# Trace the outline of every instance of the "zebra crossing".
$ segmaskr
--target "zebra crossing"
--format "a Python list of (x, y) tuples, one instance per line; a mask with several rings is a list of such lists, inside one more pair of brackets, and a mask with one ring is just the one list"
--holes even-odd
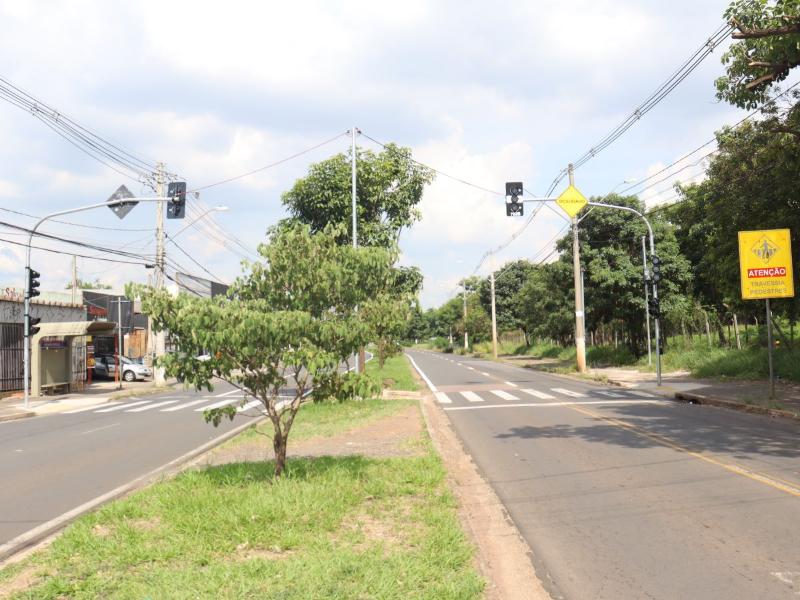
[[(152, 411), (171, 413), (186, 410), (190, 412), (202, 412), (206, 410), (228, 406), (234, 406), (239, 413), (255, 409), (261, 405), (261, 400), (251, 399), (243, 404), (244, 400), (242, 396), (233, 396), (226, 392), (223, 399), (221, 395), (190, 400), (185, 397), (181, 398), (171, 397), (160, 397), (149, 400), (145, 400), (138, 398), (132, 398), (125, 402), (97, 404), (68, 411), (64, 414), (91, 413), (101, 414), (110, 413), (140, 413)], [(242, 394), (239, 390), (234, 391)]]
[(535, 405), (550, 406), (562, 406), (570, 404), (600, 404), (661, 403), (665, 401), (650, 393), (636, 390), (628, 390), (614, 391), (600, 390), (578, 391), (560, 387), (549, 388), (545, 391), (541, 389), (515, 387), (510, 389), (489, 389), (445, 391), (438, 390), (434, 394), (439, 404), (454, 405), (462, 404), (474, 405), (482, 403), (496, 405), (500, 403), (511, 405), (515, 403), (519, 406), (530, 406), (531, 397), (539, 400)]

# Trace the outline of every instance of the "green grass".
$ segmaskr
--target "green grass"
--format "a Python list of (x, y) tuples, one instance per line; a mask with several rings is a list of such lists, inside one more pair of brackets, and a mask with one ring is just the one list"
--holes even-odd
[(0, 581), (9, 582), (17, 572), (26, 570), (36, 577), (31, 585), (11, 598), (187, 598), (344, 599), (369, 598), (395, 599), (426, 598), (462, 600), (482, 597), (483, 582), (472, 565), (473, 551), (458, 524), (454, 500), (447, 488), (443, 466), (426, 439), (422, 456), (379, 460), (355, 456), (338, 458), (290, 459), (285, 477), (274, 481), (271, 463), (239, 463), (186, 472), (80, 518), (47, 548), (0, 572)]
[(379, 368), (377, 357), (366, 363), (366, 373), (380, 381), (383, 388), (405, 391), (414, 391), (418, 390), (418, 386), (411, 373), (409, 362), (404, 355), (400, 354), (386, 359), (383, 370)]

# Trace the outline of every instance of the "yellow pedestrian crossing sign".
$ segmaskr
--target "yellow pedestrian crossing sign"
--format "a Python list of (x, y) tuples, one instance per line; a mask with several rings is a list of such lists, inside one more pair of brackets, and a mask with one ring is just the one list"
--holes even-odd
[(774, 230), (738, 231), (742, 299), (785, 298), (794, 296), (794, 288), (791, 245), (791, 234), (789, 229)]
[(573, 185), (569, 185), (569, 186), (556, 200), (556, 202), (572, 219), (586, 206), (588, 201), (582, 193)]

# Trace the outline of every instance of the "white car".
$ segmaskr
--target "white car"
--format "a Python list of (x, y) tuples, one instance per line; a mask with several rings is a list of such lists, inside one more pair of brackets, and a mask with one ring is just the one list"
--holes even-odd
[[(141, 380), (151, 377), (153, 373), (151, 368), (130, 359), (124, 356), (120, 356), (122, 372), (122, 377), (125, 381), (130, 382)], [(95, 375), (113, 378), (116, 371), (116, 365), (115, 356), (107, 355), (95, 356)]]

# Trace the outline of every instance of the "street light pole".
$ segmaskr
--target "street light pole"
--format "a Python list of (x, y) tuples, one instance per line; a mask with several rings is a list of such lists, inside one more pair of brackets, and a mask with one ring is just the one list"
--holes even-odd
[(466, 354), (468, 348), (468, 343), (467, 320), (467, 296), (466, 281), (464, 281), (463, 286), (463, 308), (464, 330), (464, 349)]
[(51, 213), (39, 219), (30, 231), (26, 248), (24, 311), (25, 324), (24, 329), (24, 354), (23, 358), (24, 370), (24, 404), (27, 409), (29, 402), (30, 352), (30, 338), (27, 324), (30, 314), (30, 280), (29, 276), (32, 239), (39, 227), (48, 220), (56, 217), (90, 210), (103, 207), (111, 207), (132, 202), (154, 202), (159, 203), (169, 198), (158, 197), (142, 198), (129, 197), (101, 203), (97, 203)]
[(647, 339), (648, 361), (648, 365), (652, 364), (651, 336), (650, 329), (649, 295), (648, 286), (648, 272), (646, 258), (645, 236), (641, 236), (643, 266), (644, 280), (645, 302), (646, 329)]
[[(580, 256), (580, 249), (578, 233), (578, 221), (577, 216), (571, 218), (572, 225), (573, 241), (573, 271), (575, 295), (575, 335), (577, 371), (583, 374), (586, 370), (585, 322), (585, 317), (583, 299), (583, 289), (581, 273)], [(573, 164), (569, 164), (568, 171), (570, 185), (574, 186)]]

